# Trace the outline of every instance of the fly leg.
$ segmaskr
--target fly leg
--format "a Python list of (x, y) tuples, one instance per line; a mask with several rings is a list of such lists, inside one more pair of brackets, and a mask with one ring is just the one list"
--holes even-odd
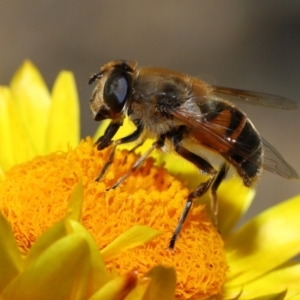
[(197, 167), (204, 172), (210, 175), (210, 178), (206, 182), (202, 183), (197, 187), (195, 191), (191, 192), (188, 196), (186, 204), (178, 222), (178, 224), (174, 232), (169, 244), (169, 249), (174, 249), (175, 244), (184, 223), (187, 217), (193, 203), (193, 200), (203, 195), (208, 191), (215, 179), (217, 172), (208, 162), (199, 156), (193, 153), (178, 144), (175, 148), (175, 151), (181, 156), (187, 160), (191, 162)]
[(148, 149), (134, 164), (128, 173), (127, 173), (118, 180), (111, 188), (111, 189), (115, 189), (116, 188), (128, 178), (137, 168), (141, 166), (147, 157), (151, 154), (154, 149), (159, 149), (163, 147), (165, 142), (165, 136), (162, 136), (161, 138), (152, 144), (151, 148)]
[(122, 124), (111, 122), (108, 127), (107, 127), (103, 136), (99, 137), (95, 143), (95, 146), (96, 144), (98, 150), (102, 150), (108, 147), (112, 143), (112, 139), (119, 129), (121, 125)]
[(192, 205), (194, 199), (200, 197), (206, 193), (210, 188), (211, 192), (210, 198), (211, 200), (211, 209), (213, 216), (213, 223), (217, 229), (217, 221), (218, 205), (216, 192), (223, 179), (224, 179), (229, 169), (227, 164), (223, 164), (219, 172), (218, 172), (206, 161), (200, 157), (182, 147), (179, 147), (177, 153), (189, 161), (195, 164), (198, 168), (207, 173), (211, 175), (209, 179), (205, 182), (200, 184), (195, 191), (191, 192), (188, 197), (185, 207), (178, 222), (178, 224), (174, 232), (169, 244), (169, 249), (174, 249), (175, 244), (180, 232)]
[(192, 192), (188, 196), (186, 204), (182, 213), (179, 220), (169, 244), (169, 249), (174, 249), (175, 245), (177, 239), (190, 210), (194, 199), (200, 197), (206, 193), (213, 186), (211, 201), (211, 205), (213, 208), (214, 215), (216, 216), (217, 210), (217, 204), (216, 191), (223, 178), (225, 177), (227, 170), (225, 167), (221, 168), (220, 176), (211, 164), (201, 157), (194, 153), (188, 150), (181, 145), (185, 134), (186, 128), (184, 127), (179, 127), (177, 131), (171, 132), (166, 136), (170, 139), (174, 146), (175, 150), (179, 155), (192, 163), (202, 171), (211, 176), (208, 180), (202, 183)]
[(116, 149), (118, 145), (135, 141), (139, 138), (143, 130), (142, 126), (137, 126), (137, 128), (134, 132), (127, 136), (122, 138), (115, 141), (112, 141), (112, 139), (117, 130), (119, 129), (120, 125), (119, 126), (116, 131), (115, 128), (110, 125), (106, 131), (104, 136), (97, 140), (98, 146), (97, 145), (98, 150), (101, 150), (107, 147), (112, 144), (112, 147), (108, 158), (105, 164), (100, 173), (96, 179), (96, 181), (100, 181), (105, 174), (110, 165), (112, 164), (115, 152)]

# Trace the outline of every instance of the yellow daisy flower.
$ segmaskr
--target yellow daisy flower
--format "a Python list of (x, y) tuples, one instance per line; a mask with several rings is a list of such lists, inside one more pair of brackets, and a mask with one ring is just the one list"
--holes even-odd
[[(78, 145), (78, 105), (75, 86), (70, 73), (61, 73), (70, 79), (57, 79), (51, 98), (41, 85), (42, 79), (33, 65), (27, 61), (14, 78), (10, 88), (0, 88), (0, 144), (8, 143), (0, 151), (0, 166), (5, 177), (0, 184), (0, 299), (128, 299), (300, 299), (299, 279), (300, 267), (299, 262), (287, 263), (299, 253), (300, 223), (296, 215), (300, 202), (299, 196), (274, 207), (251, 220), (232, 234), (232, 229), (249, 205), (255, 192), (245, 188), (235, 178), (226, 182), (220, 187), (220, 229), (223, 239), (215, 229), (205, 211), (205, 205), (199, 202), (192, 210), (183, 229), (174, 252), (166, 249), (186, 199), (188, 190), (183, 182), (189, 176), (193, 179), (195, 170), (186, 164), (180, 180), (169, 174), (160, 164), (161, 156), (156, 162), (151, 158), (116, 190), (105, 191), (128, 170), (138, 156), (125, 150), (117, 152), (114, 162), (104, 179), (99, 183), (94, 181), (108, 156), (108, 151), (97, 151), (89, 137)], [(168, 155), (165, 166), (174, 168), (174, 161), (180, 162), (182, 172), (182, 160)], [(26, 145), (16, 146), (17, 141)], [(43, 103), (37, 103), (45, 95)], [(29, 95), (23, 101), (21, 95)], [(27, 90), (20, 92), (25, 85)]]

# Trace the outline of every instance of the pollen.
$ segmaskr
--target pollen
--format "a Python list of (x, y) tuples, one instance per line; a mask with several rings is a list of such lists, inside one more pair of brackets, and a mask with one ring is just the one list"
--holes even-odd
[(88, 138), (79, 144), (77, 148), (64, 152), (59, 152), (41, 157), (37, 157), (30, 161), (14, 167), (6, 173), (6, 177), (0, 184), (0, 208), (11, 224), (19, 247), (24, 256), (38, 237), (45, 231), (65, 216), (70, 195), (75, 185), (81, 180), (84, 188), (84, 196), (82, 212), (82, 223), (92, 234), (101, 250), (124, 232), (136, 225), (145, 225), (157, 230), (162, 234), (145, 244), (125, 251), (105, 262), (108, 269), (123, 274), (135, 269), (142, 276), (152, 267), (159, 264), (174, 267), (177, 275), (177, 283), (176, 294), (177, 299), (201, 299), (219, 293), (225, 280), (227, 265), (222, 240), (206, 213), (205, 207), (200, 205), (192, 208), (173, 251), (168, 249), (168, 244), (184, 207), (189, 191), (182, 182), (170, 175), (165, 168), (154, 166), (154, 159), (150, 158), (116, 189), (109, 189), (119, 178), (128, 172), (138, 156), (125, 150), (116, 152), (114, 160), (103, 179), (99, 182), (94, 181), (108, 157), (109, 150), (98, 151), (93, 145), (92, 139)]

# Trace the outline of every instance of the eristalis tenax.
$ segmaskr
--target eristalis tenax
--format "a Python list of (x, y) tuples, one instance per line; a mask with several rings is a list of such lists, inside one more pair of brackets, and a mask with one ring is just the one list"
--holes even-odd
[[(275, 148), (270, 145), (258, 132), (252, 123), (243, 112), (229, 101), (241, 101), (252, 104), (282, 109), (298, 109), (297, 103), (285, 98), (266, 94), (216, 86), (212, 86), (197, 78), (181, 73), (166, 69), (150, 67), (138, 67), (136, 62), (121, 60), (116, 60), (108, 63), (101, 68), (100, 72), (91, 76), (89, 83), (97, 82), (90, 100), (90, 105), (93, 116), (96, 121), (107, 119), (112, 120), (105, 133), (96, 143), (99, 150), (112, 146), (109, 157), (98, 177), (97, 182), (101, 179), (112, 162), (117, 145), (137, 141), (136, 149), (149, 137), (154, 138), (155, 142), (136, 162), (128, 173), (118, 180), (111, 188), (116, 188), (137, 168), (141, 165), (154, 149), (160, 149), (164, 151), (174, 151), (180, 156), (192, 163), (205, 174), (209, 175), (209, 179), (201, 184), (188, 195), (186, 204), (169, 244), (169, 248), (173, 249), (183, 224), (189, 212), (195, 198), (200, 197), (209, 191), (211, 200), (211, 208), (214, 218), (214, 224), (217, 225), (217, 189), (227, 174), (230, 167), (234, 169), (247, 187), (253, 186), (264, 169), (289, 179), (299, 179), (298, 174), (284, 159)], [(191, 149), (201, 147), (218, 154), (224, 160), (218, 170), (206, 159)], [(137, 129), (127, 136), (113, 141), (113, 137), (122, 125), (126, 116), (131, 120)]]

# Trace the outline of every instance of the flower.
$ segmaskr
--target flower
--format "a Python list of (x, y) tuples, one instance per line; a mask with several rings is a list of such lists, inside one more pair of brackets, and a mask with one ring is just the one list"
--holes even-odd
[[(265, 211), (234, 232), (233, 228), (252, 201), (255, 192), (242, 186), (236, 177), (221, 184), (218, 195), (220, 206), (219, 222), (223, 240), (211, 223), (203, 205), (208, 201), (207, 195), (196, 202), (182, 230), (174, 252), (167, 249), (168, 242), (184, 205), (188, 191), (184, 182), (188, 177), (194, 179), (196, 170), (174, 156), (151, 158), (117, 189), (106, 191), (119, 177), (126, 173), (138, 156), (125, 150), (117, 152), (113, 163), (102, 182), (94, 181), (106, 160), (109, 152), (96, 150), (90, 137), (78, 144), (78, 105), (76, 97), (64, 106), (70, 95), (76, 95), (73, 83), (69, 86), (71, 74), (66, 81), (57, 79), (55, 86), (61, 86), (50, 102), (36, 103), (35, 95), (42, 89), (29, 82), (41, 82), (41, 80), (26, 80), (27, 91), (23, 93), (19, 91), (25, 78), (35, 78), (36, 69), (27, 61), (14, 78), (11, 88), (0, 88), (0, 141), (8, 144), (0, 151), (0, 166), (3, 180), (0, 184), (0, 287), (1, 299), (46, 299), (79, 299), (208, 299), (299, 299), (300, 291), (299, 285), (300, 263), (288, 261), (299, 253), (300, 223), (296, 215), (300, 204), (300, 195)], [(20, 100), (14, 101), (23, 94), (34, 95), (28, 100), (29, 113), (25, 115), (27, 105)], [(163, 160), (172, 173), (180, 171), (181, 175), (172, 176), (160, 165)], [(29, 142), (21, 149), (14, 147), (16, 136), (22, 143)], [(62, 130), (67, 112), (72, 112), (65, 121), (69, 124), (67, 132)], [(36, 139), (36, 134), (41, 134), (43, 126), (45, 136)], [(39, 120), (41, 110), (43, 114), (48, 109), (47, 113)], [(189, 180), (191, 186), (198, 183), (193, 180)], [(24, 112), (15, 113), (22, 107)], [(44, 125), (39, 128), (40, 121)]]
[[(200, 294), (207, 295), (218, 293), (223, 285), (227, 268), (222, 239), (206, 215), (203, 205), (194, 209), (185, 225), (184, 232), (177, 243), (175, 251), (166, 250), (167, 245), (181, 213), (188, 191), (181, 182), (169, 175), (165, 169), (153, 166), (153, 160), (149, 159), (144, 166), (132, 175), (132, 180), (128, 180), (117, 189), (106, 192), (107, 187), (111, 186), (115, 179), (123, 175), (138, 157), (132, 153), (118, 152), (113, 165), (104, 181), (99, 183), (94, 180), (103, 166), (110, 151), (98, 151), (93, 145), (92, 139), (88, 139), (72, 150), (65, 152), (56, 152), (47, 156), (39, 156), (28, 162), (14, 167), (6, 173), (6, 178), (0, 186), (0, 192), (3, 196), (0, 203), (3, 212), (12, 226), (18, 247), (23, 255), (27, 255), (34, 245), (37, 238), (66, 215), (71, 192), (79, 181), (82, 180), (84, 197), (82, 208), (82, 223), (93, 236), (109, 271), (116, 269), (122, 276), (135, 269), (141, 274), (146, 274), (154, 265), (177, 266), (177, 293), (184, 296)], [(129, 234), (122, 237), (125, 231)]]

